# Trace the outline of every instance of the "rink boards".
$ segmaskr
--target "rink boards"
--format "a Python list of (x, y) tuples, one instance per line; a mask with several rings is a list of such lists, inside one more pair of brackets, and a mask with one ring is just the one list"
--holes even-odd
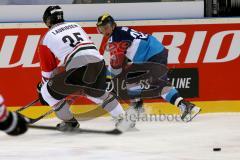
[[(118, 26), (129, 26), (137, 30), (151, 34), (157, 37), (169, 50), (169, 66), (172, 70), (172, 74), (171, 83), (183, 94), (187, 93), (184, 97), (189, 98), (203, 109), (203, 113), (208, 112), (239, 112), (239, 105), (240, 95), (238, 92), (240, 88), (238, 84), (240, 80), (240, 75), (238, 69), (240, 66), (240, 40), (240, 18), (229, 18), (227, 19), (198, 19), (176, 20), (128, 21), (119, 21)], [(0, 23), (0, 32), (1, 36), (0, 41), (0, 92), (5, 97), (6, 105), (13, 109), (12, 106), (24, 106), (36, 98), (36, 85), (40, 80), (40, 74), (39, 61), (37, 55), (37, 47), (40, 40), (47, 30), (43, 24), (39, 23)], [(106, 40), (96, 31), (95, 22), (79, 22), (90, 36), (105, 58), (108, 63), (109, 53), (105, 50), (106, 46)], [(148, 110), (153, 114), (159, 113), (159, 110), (169, 113), (176, 113), (177, 109), (159, 99), (146, 103)], [(93, 107), (92, 103), (86, 99), (80, 99), (77, 104), (80, 111)], [(34, 109), (44, 110), (46, 107), (34, 107)]]
[[(240, 112), (240, 101), (207, 101), (197, 102), (193, 102), (202, 109), (202, 110), (201, 114), (210, 113), (232, 112)], [(179, 114), (179, 109), (176, 107), (172, 105), (165, 102), (153, 102), (149, 103), (144, 103), (145, 113), (147, 115), (160, 115), (164, 116), (171, 115), (167, 117), (165, 118), (174, 118), (171, 116), (175, 116)], [(76, 113), (76, 117), (83, 118), (89, 118), (97, 116), (94, 114), (85, 114), (98, 109), (99, 109), (100, 112), (104, 110), (99, 107), (95, 105), (89, 104), (87, 105), (73, 105), (71, 106), (71, 110), (75, 115)], [(28, 116), (32, 118), (35, 118), (45, 113), (52, 108), (45, 106), (32, 106), (32, 107), (22, 112), (23, 114)], [(9, 107), (9, 109), (14, 111), (15, 110), (20, 107)], [(126, 110), (129, 107), (128, 104), (124, 103), (123, 105)], [(50, 116), (46, 117), (47, 118), (51, 118), (56, 116), (52, 113)], [(108, 116), (108, 114), (103, 114), (99, 116)], [(86, 117), (86, 115), (90, 115), (90, 117)]]

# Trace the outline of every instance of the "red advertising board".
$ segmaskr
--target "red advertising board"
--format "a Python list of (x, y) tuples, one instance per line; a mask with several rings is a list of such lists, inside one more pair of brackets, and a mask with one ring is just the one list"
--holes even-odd
[[(205, 101), (226, 100), (239, 100), (240, 96), (239, 92), (240, 88), (240, 75), (238, 70), (240, 67), (240, 24), (226, 23), (220, 24), (190, 24), (186, 25), (182, 24), (178, 25), (168, 25), (130, 26), (137, 30), (155, 35), (169, 50), (169, 68), (198, 68), (199, 78), (199, 97), (193, 100)], [(5, 97), (7, 106), (19, 106), (24, 105), (33, 100), (37, 97), (36, 90), (36, 85), (40, 80), (40, 70), (37, 55), (37, 47), (41, 38), (48, 29), (43, 28), (9, 28), (5, 29), (0, 29), (0, 93)], [(98, 34), (95, 27), (84, 27), (85, 31), (91, 35), (89, 36), (95, 36), (93, 39), (96, 44), (101, 44), (100, 51), (103, 53), (105, 42), (100, 34)], [(81, 103), (85, 103), (89, 102), (84, 99)]]

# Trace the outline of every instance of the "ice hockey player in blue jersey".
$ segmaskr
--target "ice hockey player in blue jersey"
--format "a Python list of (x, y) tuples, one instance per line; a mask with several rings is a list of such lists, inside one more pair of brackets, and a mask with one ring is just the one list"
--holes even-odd
[(0, 94), (0, 130), (3, 131), (9, 135), (14, 136), (20, 135), (25, 133), (26, 132), (28, 128), (27, 127), (27, 121), (19, 114), (14, 112), (8, 111), (7, 110), (7, 109), (3, 102), (3, 98)]
[[(151, 35), (143, 33), (127, 27), (118, 27), (112, 16), (108, 14), (104, 14), (99, 17), (97, 23), (97, 28), (99, 32), (108, 38), (108, 47), (110, 51), (110, 65), (109, 69), (111, 78), (121, 73), (125, 65), (126, 67), (127, 62), (136, 63), (140, 63), (149, 62), (156, 63), (167, 66), (168, 51), (157, 38)], [(167, 76), (162, 78), (167, 82), (163, 84), (159, 84), (161, 87), (161, 92), (160, 94), (163, 99), (178, 107), (181, 112), (181, 119), (186, 122), (191, 120), (202, 110), (199, 108), (182, 98), (176, 88), (171, 85), (167, 80)], [(133, 95), (130, 101), (132, 106), (134, 106), (138, 111), (142, 109), (143, 100), (139, 98), (134, 98), (134, 94), (138, 94), (137, 90), (140, 89), (136, 86), (127, 86), (128, 92), (129, 95)]]

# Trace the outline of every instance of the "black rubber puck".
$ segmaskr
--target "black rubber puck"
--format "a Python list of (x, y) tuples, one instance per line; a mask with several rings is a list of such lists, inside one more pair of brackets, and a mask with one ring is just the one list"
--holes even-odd
[(221, 151), (221, 148), (213, 148), (213, 151)]

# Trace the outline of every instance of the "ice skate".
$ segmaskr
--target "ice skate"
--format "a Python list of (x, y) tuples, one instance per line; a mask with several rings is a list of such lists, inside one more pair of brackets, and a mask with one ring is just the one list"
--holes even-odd
[(70, 131), (74, 131), (72, 130), (76, 129), (80, 127), (80, 125), (76, 119), (74, 118), (72, 119), (67, 121), (63, 121), (60, 123), (56, 125), (58, 126), (56, 126), (59, 131), (64, 131), (62, 132)]
[(124, 132), (135, 126), (137, 118), (137, 114), (138, 114), (134, 108), (134, 107), (131, 106), (129, 109), (127, 109), (125, 114), (115, 118), (117, 120), (116, 124), (116, 128), (123, 132)]
[(195, 116), (199, 114), (201, 110), (199, 107), (197, 107), (193, 104), (187, 101), (183, 101), (185, 100), (181, 101), (179, 106), (181, 113), (181, 118), (184, 122), (188, 122), (192, 120)]

